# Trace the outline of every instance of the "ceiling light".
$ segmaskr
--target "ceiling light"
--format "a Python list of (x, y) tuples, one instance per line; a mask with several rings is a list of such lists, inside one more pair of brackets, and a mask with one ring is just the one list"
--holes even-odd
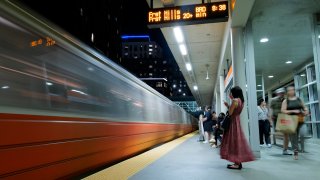
[(179, 47), (182, 55), (187, 55), (187, 50), (185, 45), (184, 44), (180, 44)]
[(260, 41), (262, 43), (268, 42), (270, 40), (267, 38), (261, 38)]
[(268, 78), (273, 78), (274, 76), (273, 75), (269, 75)]
[(181, 28), (179, 27), (174, 27), (173, 29), (176, 40), (178, 43), (182, 43), (184, 40), (184, 39)]
[(184, 94), (183, 92), (183, 96), (186, 96), (185, 92)]
[(181, 92), (181, 89), (177, 90), (180, 92)]
[(46, 82), (46, 85), (50, 86), (54, 84), (50, 82)]
[(293, 62), (291, 61), (287, 61), (286, 64), (291, 64)]
[(86, 68), (89, 70), (87, 71), (93, 71), (95, 70), (91, 67)]
[(10, 87), (8, 86), (2, 86), (1, 89), (8, 89)]
[(174, 83), (173, 88), (176, 88), (176, 84), (175, 85)]
[(256, 85), (259, 87), (263, 86), (259, 84), (260, 85)]
[(193, 89), (197, 91), (198, 90), (198, 86), (194, 85), (196, 86), (193, 86)]
[(190, 63), (187, 63), (186, 65), (186, 69), (189, 71), (193, 70), (192, 69), (192, 67)]
[(306, 75), (304, 74), (299, 75), (302, 77), (303, 77)]

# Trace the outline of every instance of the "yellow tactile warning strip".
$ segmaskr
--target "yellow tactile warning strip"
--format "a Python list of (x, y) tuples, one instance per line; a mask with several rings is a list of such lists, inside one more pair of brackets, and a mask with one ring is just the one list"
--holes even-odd
[(194, 133), (191, 133), (174, 140), (155, 148), (134, 157), (126, 160), (108, 168), (87, 177), (83, 179), (86, 180), (126, 180), (158, 159), (178, 146), (196, 134), (196, 132), (192, 132)]

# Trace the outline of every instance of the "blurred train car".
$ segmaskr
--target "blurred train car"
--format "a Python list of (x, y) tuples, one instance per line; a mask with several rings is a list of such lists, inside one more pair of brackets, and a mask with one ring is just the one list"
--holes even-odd
[(47, 22), (38, 19), (10, 1), (2, 0), (0, 4), (0, 178), (11, 179), (50, 179), (74, 177), (101, 166), (106, 166), (147, 150), (154, 146), (181, 136), (194, 130), (194, 119), (188, 113), (132, 75), (113, 63), (102, 55), (76, 40), (62, 30)]

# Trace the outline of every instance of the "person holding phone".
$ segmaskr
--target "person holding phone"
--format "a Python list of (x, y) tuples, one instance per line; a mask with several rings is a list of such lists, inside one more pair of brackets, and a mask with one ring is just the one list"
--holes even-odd
[(244, 106), (244, 99), (242, 89), (238, 86), (231, 88), (229, 96), (232, 102), (230, 106), (226, 101), (224, 105), (228, 108), (229, 114), (231, 119), (229, 128), (224, 134), (222, 140), (221, 148), (220, 152), (221, 158), (235, 163), (227, 166), (228, 169), (233, 169), (242, 170), (242, 162), (247, 162), (255, 160), (254, 156), (249, 146), (241, 127), (240, 122), (240, 115)]

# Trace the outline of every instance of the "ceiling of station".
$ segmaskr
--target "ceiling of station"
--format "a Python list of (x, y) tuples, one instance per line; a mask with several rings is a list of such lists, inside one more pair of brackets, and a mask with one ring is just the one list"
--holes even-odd
[[(290, 76), (292, 77), (297, 68), (313, 58), (311, 28), (312, 19), (310, 15), (316, 12), (320, 12), (320, 0), (306, 0), (302, 1), (298, 0), (288, 0), (274, 1), (256, 0), (251, 16), (252, 21), (254, 41), (256, 69), (257, 74), (263, 74), (264, 76), (266, 88), (274, 88), (282, 83), (278, 80)], [(270, 40), (265, 43), (261, 43), (259, 39), (266, 37)], [(292, 64), (286, 64), (287, 61), (292, 61)], [(273, 75), (275, 78), (268, 78), (269, 75)]]
[[(196, 84), (194, 84), (191, 80), (182, 56), (180, 52), (178, 44), (175, 39), (173, 32), (173, 28), (171, 27), (161, 29), (172, 53), (174, 57), (180, 68), (180, 69), (186, 80), (195, 97), (197, 92), (191, 88), (195, 85), (199, 86), (198, 87), (198, 91), (200, 95), (201, 99), (201, 105), (211, 105), (212, 100), (213, 96), (214, 87), (216, 79), (220, 56), (221, 46), (223, 35), (226, 23), (211, 23), (209, 24), (202, 24), (196, 25), (182, 26), (181, 28), (183, 32), (194, 74), (195, 74)], [(208, 72), (209, 80), (206, 79), (207, 73), (207, 65), (208, 67)], [(199, 104), (200, 99), (197, 99)]]
[[(175, 39), (173, 31), (173, 27), (160, 28), (176, 61), (179, 66), (180, 70), (185, 78), (192, 93), (197, 101), (198, 105), (204, 106), (205, 105), (211, 105), (212, 103), (214, 87), (216, 79), (219, 62), (221, 47), (222, 40), (226, 25), (226, 23), (211, 23), (207, 24), (200, 24), (196, 25), (180, 26), (183, 33), (189, 56), (192, 67), (192, 69), (195, 79), (195, 83), (190, 76), (190, 72), (187, 71), (185, 62), (179, 48), (178, 44)], [(158, 8), (162, 7), (166, 4), (177, 6), (193, 4), (199, 4), (203, 1), (185, 0), (153, 0), (153, 8)], [(193, 88), (194, 84), (198, 86), (198, 90), (196, 92)], [(207, 75), (207, 65), (208, 67), (208, 73), (209, 79), (206, 79)], [(220, 0), (211, 0), (211, 2), (222, 1)], [(149, 4), (150, 7), (150, 0), (146, 0)]]

